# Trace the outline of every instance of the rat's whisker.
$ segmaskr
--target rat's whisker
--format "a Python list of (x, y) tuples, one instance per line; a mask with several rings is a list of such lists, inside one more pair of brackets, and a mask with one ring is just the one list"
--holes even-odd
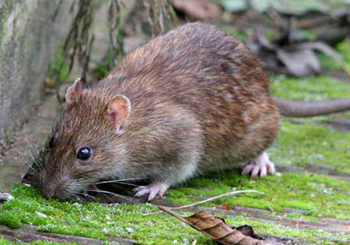
[(124, 182), (118, 182), (118, 184), (131, 186), (136, 187), (140, 186), (135, 184)]
[(26, 165), (31, 165), (31, 166), (35, 165), (39, 167), (41, 169), (43, 168), (42, 159), (37, 157), (38, 158), (34, 158), (34, 157), (31, 153), (31, 163), (27, 162), (29, 163), (26, 163)]
[(95, 183), (95, 184), (99, 184), (112, 183), (117, 183), (122, 182), (126, 183), (126, 181), (138, 180), (142, 180), (145, 178), (125, 178), (127, 179), (123, 179), (111, 180), (103, 181)]
[(125, 196), (118, 194), (108, 191), (102, 190), (87, 190), (88, 192), (92, 191), (90, 192), (95, 192), (105, 194), (109, 194), (120, 198), (125, 200), (129, 201), (128, 198), (125, 197)]
[(33, 162), (37, 161), (35, 157), (34, 156), (32, 151), (29, 151), (29, 153), (30, 157)]
[(108, 194), (114, 195), (118, 196), (118, 194), (108, 191), (102, 190), (98, 190), (94, 189), (96, 190), (89, 189), (86, 191), (90, 192), (94, 192)]
[(32, 165), (28, 164), (25, 165), (29, 168), (27, 169), (30, 169), (37, 174), (40, 174), (39, 171), (36, 170)]
[[(111, 194), (115, 196), (119, 196), (117, 194), (106, 191), (102, 191), (101, 193), (101, 190), (87, 190), (88, 192), (91, 191), (89, 192), (94, 192), (106, 194)], [(106, 197), (108, 201), (113, 202), (113, 199), (107, 195), (104, 195), (105, 199)]]
[(79, 200), (79, 201), (84, 202), (85, 200), (78, 194), (82, 194), (80, 193), (72, 193), (71, 195)]
[[(39, 147), (35, 147), (31, 150), (34, 151), (35, 151), (35, 155), (38, 156), (40, 155), (40, 152)], [(40, 146), (40, 148), (41, 148), (41, 147)]]
[(84, 196), (85, 197), (92, 199), (93, 201), (97, 201), (98, 199), (95, 197), (86, 193), (79, 193), (79, 194)]
[(122, 185), (134, 186), (135, 187), (140, 186), (138, 185), (126, 182), (118, 181), (108, 181), (104, 182), (99, 182), (95, 184), (103, 184), (114, 183)]

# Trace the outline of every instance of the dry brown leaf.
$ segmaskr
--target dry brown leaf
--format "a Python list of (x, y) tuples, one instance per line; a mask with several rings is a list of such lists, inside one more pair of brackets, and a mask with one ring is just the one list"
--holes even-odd
[(290, 48), (278, 48), (276, 51), (278, 59), (282, 62), (291, 73), (296, 76), (301, 77), (311, 76), (320, 72), (321, 68), (320, 63), (314, 51), (309, 49), (297, 48), (292, 49)]
[(319, 58), (317, 56), (315, 51), (321, 52), (331, 57), (339, 64), (340, 64), (350, 78), (350, 70), (346, 65), (341, 55), (329, 45), (325, 43), (308, 41), (297, 35), (295, 24), (292, 18), (288, 23), (288, 28), (281, 33), (280, 36), (271, 41), (265, 37), (265, 33), (262, 27), (257, 27), (254, 31), (250, 41), (246, 43), (252, 51), (260, 57), (268, 68), (276, 71), (283, 72), (283, 65), (288, 71), (287, 75), (293, 75), (298, 77), (311, 76), (320, 73), (321, 69)]
[(172, 0), (172, 3), (175, 8), (183, 13), (192, 20), (197, 20), (206, 21), (219, 18), (222, 16), (223, 12), (220, 6), (207, 0)]
[(227, 245), (271, 245), (270, 243), (250, 237), (245, 235), (239, 230), (234, 230), (226, 224), (224, 220), (220, 218), (216, 217), (211, 213), (206, 211), (200, 212), (188, 217), (183, 217), (175, 213), (169, 209), (163, 206), (159, 206), (159, 209), (173, 216), (189, 225), (195, 229), (203, 233), (208, 236), (212, 239), (222, 244)]

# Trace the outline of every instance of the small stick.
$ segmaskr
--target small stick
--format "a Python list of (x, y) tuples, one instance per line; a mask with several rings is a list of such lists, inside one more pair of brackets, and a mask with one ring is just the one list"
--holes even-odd
[[(220, 198), (228, 196), (233, 195), (244, 193), (252, 193), (263, 194), (265, 193), (254, 190), (243, 190), (241, 191), (234, 191), (226, 193), (216, 196), (197, 202), (190, 204), (177, 207), (165, 207), (169, 210), (175, 210), (192, 207), (197, 205), (200, 204), (209, 202)], [(158, 212), (148, 213), (150, 214), (145, 214), (145, 216), (161, 213), (159, 210)]]
[(244, 193), (254, 193), (263, 194), (265, 193), (254, 190), (243, 190), (241, 191), (234, 191), (226, 193), (216, 196), (210, 198), (197, 202), (187, 205), (182, 205), (184, 206), (170, 208), (170, 209), (175, 210), (192, 207), (197, 205), (200, 204), (209, 202), (220, 198), (228, 196), (233, 195)]

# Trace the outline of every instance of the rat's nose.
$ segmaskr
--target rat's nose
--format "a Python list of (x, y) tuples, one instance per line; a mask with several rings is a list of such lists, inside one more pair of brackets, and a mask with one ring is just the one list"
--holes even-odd
[(44, 187), (43, 194), (46, 198), (62, 198), (63, 194), (62, 189), (62, 183), (61, 183), (57, 185), (47, 185)]
[(55, 189), (57, 188), (53, 188), (53, 186), (48, 185), (46, 186), (45, 187), (43, 191), (43, 195), (48, 198), (52, 198), (55, 194)]

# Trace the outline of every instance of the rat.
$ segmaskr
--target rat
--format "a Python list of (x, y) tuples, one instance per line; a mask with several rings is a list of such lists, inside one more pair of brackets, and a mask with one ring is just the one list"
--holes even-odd
[(135, 189), (135, 197), (148, 196), (149, 202), (156, 197), (162, 197), (168, 188), (183, 182), (190, 178), (207, 172), (225, 170), (245, 163), (242, 173), (254, 176), (264, 176), (275, 172), (274, 164), (270, 161), (266, 151), (272, 144), (278, 133), (280, 122), (280, 113), (275, 103), (282, 104), (282, 108), (289, 107), (269, 94), (269, 80), (260, 61), (240, 40), (219, 30), (212, 25), (200, 23), (190, 23), (155, 38), (127, 55), (117, 67), (98, 83), (89, 88), (84, 88), (82, 81), (78, 79), (66, 91), (66, 108), (45, 145), (40, 170), (40, 187), (45, 197), (63, 200), (85, 191), (102, 179), (150, 179), (149, 185), (141, 186)]

